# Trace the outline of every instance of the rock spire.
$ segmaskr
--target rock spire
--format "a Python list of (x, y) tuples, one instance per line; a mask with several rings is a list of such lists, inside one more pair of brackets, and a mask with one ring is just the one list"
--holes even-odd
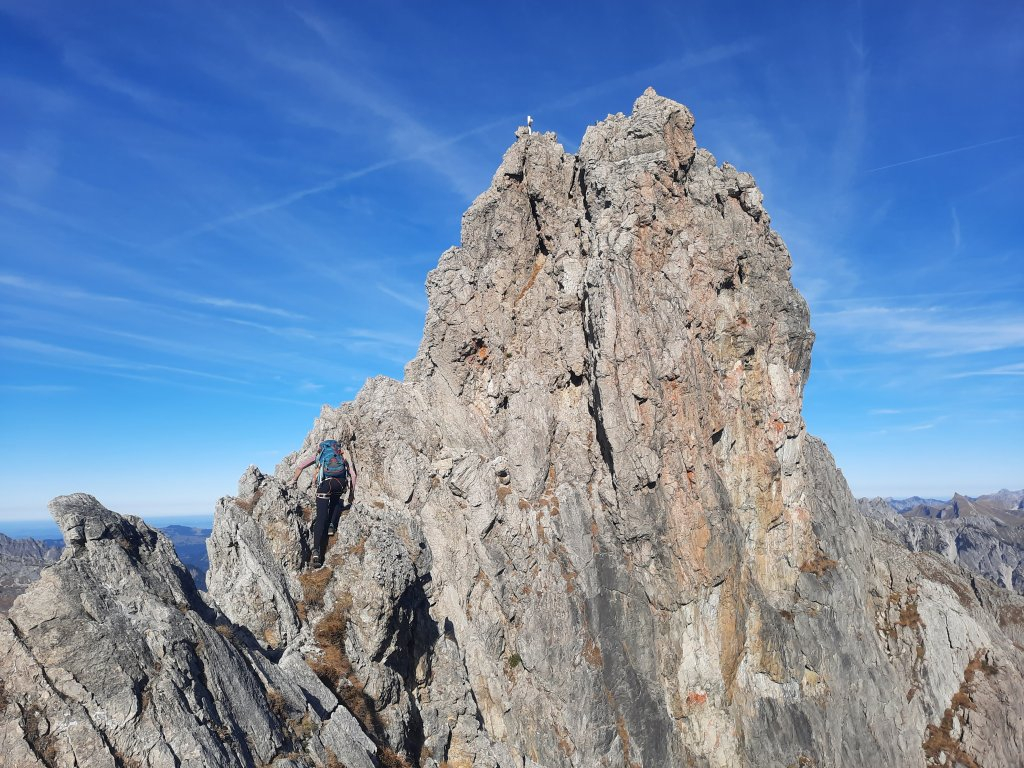
[[(927, 554), (913, 554), (860, 513), (827, 448), (807, 433), (800, 411), (813, 337), (806, 304), (791, 284), (789, 251), (771, 225), (754, 180), (695, 145), (691, 112), (648, 89), (628, 115), (613, 115), (588, 130), (576, 155), (566, 153), (550, 133), (522, 133), (463, 219), (461, 245), (444, 253), (428, 280), (429, 306), (422, 343), (403, 380), (370, 379), (353, 402), (322, 410), (303, 446), (268, 476), (250, 467), (235, 497), (219, 501), (210, 546), (209, 593), (197, 593), (163, 536), (80, 495), (53, 502), (68, 548), (0, 625), (1, 748), (29, 765), (348, 765), (515, 768), (675, 766), (1015, 765), (1023, 736), (1024, 600)], [(346, 442), (361, 472), (358, 497), (319, 571), (307, 571), (309, 490), (287, 483), (301, 456), (327, 436)]]

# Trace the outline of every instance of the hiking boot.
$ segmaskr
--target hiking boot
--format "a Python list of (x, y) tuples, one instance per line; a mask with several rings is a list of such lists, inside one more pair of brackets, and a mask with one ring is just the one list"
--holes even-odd
[(328, 530), (328, 535), (332, 536), (336, 534), (337, 530), (336, 526), (331, 525)]
[(322, 567), (322, 557), (318, 554), (314, 554), (311, 559), (310, 565), (313, 569), (317, 569)]

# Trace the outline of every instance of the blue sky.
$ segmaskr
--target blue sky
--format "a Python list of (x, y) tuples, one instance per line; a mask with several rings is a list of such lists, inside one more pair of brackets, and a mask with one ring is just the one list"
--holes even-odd
[(794, 281), (810, 302), (817, 339), (805, 413), (810, 430), (827, 440), (856, 495), (946, 495), (1024, 486), (1024, 214), (1024, 6), (1018, 3), (589, 3), (542, 3), (0, 2), (0, 373), (0, 520), (43, 516), (48, 498), (83, 489), (118, 511), (149, 516), (208, 513), (250, 462), (268, 469), (300, 444), (322, 404), (349, 400), (369, 375), (399, 376), (418, 346), (425, 309), (424, 278), (444, 249), (458, 242), (461, 213), (484, 188), (527, 112), (574, 152), (587, 125), (630, 106), (648, 84), (694, 110), (698, 143), (758, 179), (774, 223), (794, 254)]

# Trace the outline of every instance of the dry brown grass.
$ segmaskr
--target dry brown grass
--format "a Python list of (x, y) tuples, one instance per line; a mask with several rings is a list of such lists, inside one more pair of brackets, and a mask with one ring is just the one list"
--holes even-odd
[(924, 627), (924, 623), (918, 610), (916, 599), (910, 599), (905, 606), (901, 606), (900, 618), (897, 624), (900, 626), (913, 629)]
[(360, 723), (365, 731), (380, 738), (381, 730), (372, 702), (365, 692), (362, 684), (350, 673), (346, 684), (340, 685), (336, 692), (339, 698), (346, 708)]
[(348, 612), (351, 607), (351, 596), (345, 595), (345, 599), (339, 599), (332, 610), (320, 620), (314, 628), (314, 638), (321, 648), (320, 658), (310, 663), (313, 670), (327, 685), (340, 694), (342, 680), (347, 680), (352, 673), (352, 667), (345, 650), (345, 641), (347, 628)]
[(255, 492), (252, 496), (247, 499), (243, 499), (239, 498), (235, 499), (235, 505), (248, 512), (251, 512), (262, 496), (262, 489)]
[(143, 763), (134, 758), (127, 757), (120, 753), (115, 751), (113, 755), (115, 758), (115, 764), (120, 768), (143, 768)]
[(967, 711), (977, 709), (973, 699), (974, 681), (979, 672), (987, 676), (995, 675), (999, 670), (989, 662), (985, 649), (979, 649), (965, 668), (963, 680), (958, 690), (952, 696), (950, 705), (944, 712), (942, 719), (938, 725), (931, 724), (927, 726), (922, 746), (929, 766), (961, 766), (965, 768), (982, 768), (976, 759), (964, 750), (962, 741), (952, 737), (954, 717), (961, 718)]
[(41, 713), (35, 708), (24, 710), (22, 724), (25, 738), (33, 752), (49, 768), (57, 768), (57, 750), (54, 736)]
[(278, 648), (281, 642), (279, 633), (276, 626), (266, 626), (263, 631), (262, 634), (265, 644), (270, 648)]
[(403, 757), (399, 755), (392, 749), (386, 745), (378, 746), (378, 751), (377, 756), (383, 768), (412, 768), (411, 764)]
[(837, 561), (826, 556), (820, 549), (813, 557), (807, 560), (798, 567), (800, 571), (806, 573), (812, 573), (820, 578), (825, 573), (836, 568)]
[(299, 574), (298, 578), (303, 590), (303, 601), (308, 609), (316, 610), (322, 608), (327, 587), (333, 574), (332, 570), (328, 568), (320, 568), (318, 569), (305, 571)]
[(266, 690), (266, 697), (271, 711), (279, 721), (284, 722), (287, 720), (287, 706), (283, 695), (276, 689), (269, 686)]
[(288, 726), (292, 731), (300, 742), (305, 741), (313, 733), (315, 726), (311, 713), (307, 712), (300, 718), (289, 718), (287, 721)]
[(378, 744), (377, 757), (383, 768), (411, 768), (410, 763), (385, 744), (383, 729), (371, 698), (365, 693), (363, 685), (356, 676), (345, 649), (348, 616), (352, 606), (351, 594), (346, 593), (338, 597), (332, 610), (314, 626), (313, 635), (321, 650), (319, 658), (306, 661), (311, 669), (338, 697), (342, 703)]

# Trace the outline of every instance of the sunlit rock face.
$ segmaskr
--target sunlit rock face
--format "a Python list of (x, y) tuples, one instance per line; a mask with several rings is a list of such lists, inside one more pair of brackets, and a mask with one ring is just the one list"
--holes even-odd
[[(371, 379), (353, 402), (322, 411), (304, 445), (268, 476), (250, 468), (236, 497), (220, 501), (210, 542), (209, 593), (188, 592), (158, 536), (146, 557), (126, 553), (125, 574), (154, 572), (135, 592), (155, 607), (112, 621), (104, 612), (88, 619), (58, 593), (88, 576), (100, 589), (119, 572), (92, 565), (88, 533), (13, 608), (0, 647), (0, 669), (8, 683), (3, 743), (41, 761), (40, 746), (68, 751), (67, 712), (40, 692), (66, 672), (79, 682), (59, 703), (94, 714), (100, 705), (67, 657), (40, 650), (113, 630), (163, 648), (178, 636), (184, 661), (215, 651), (238, 662), (230, 682), (251, 692), (241, 708), (205, 683), (211, 714), (197, 725), (161, 709), (148, 716), (79, 720), (94, 745), (80, 765), (106, 765), (103, 749), (127, 744), (139, 765), (159, 765), (157, 746), (223, 723), (231, 735), (206, 765), (245, 765), (245, 754), (276, 766), (348, 765), (493, 766), (684, 766), (1017, 765), (1023, 744), (1024, 601), (928, 555), (914, 554), (861, 516), (825, 445), (806, 433), (800, 410), (812, 342), (807, 306), (790, 282), (790, 255), (771, 226), (753, 179), (696, 148), (688, 109), (648, 90), (627, 116), (611, 116), (588, 130), (576, 155), (566, 154), (553, 135), (520, 132), (490, 184), (464, 216), (461, 246), (447, 251), (428, 279), (429, 308), (422, 344), (403, 381)], [(293, 489), (288, 481), (299, 460), (328, 436), (348, 444), (360, 474), (355, 507), (344, 516), (323, 570), (303, 570), (309, 554), (310, 473)], [(196, 663), (180, 662), (181, 675), (156, 695), (172, 697), (198, 684)], [(48, 742), (21, 713), (42, 700)], [(13, 673), (22, 653), (51, 675)], [(192, 610), (157, 610), (181, 599)], [(170, 747), (182, 765), (186, 748)]]

